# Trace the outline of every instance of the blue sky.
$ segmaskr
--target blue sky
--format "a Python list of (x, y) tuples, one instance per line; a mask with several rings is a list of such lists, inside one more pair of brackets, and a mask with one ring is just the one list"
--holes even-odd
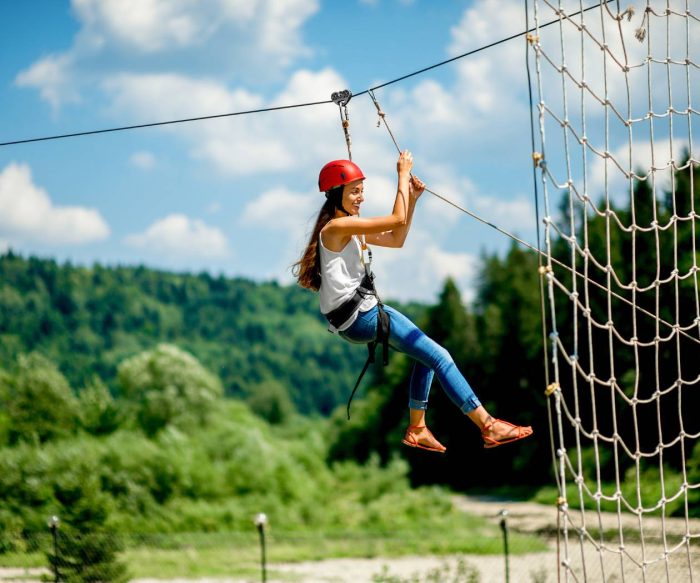
[[(328, 99), (332, 91), (348, 87), (355, 92), (518, 32), (525, 27), (521, 1), (350, 0), (346, 2), (303, 0), (26, 0), (0, 3), (0, 141)], [(291, 281), (289, 267), (303, 248), (312, 219), (322, 200), (315, 188), (319, 169), (328, 160), (346, 156), (337, 107), (323, 106), (0, 148), (0, 247), (80, 263), (139, 264), (174, 270), (207, 270), (262, 280)], [(528, 241), (535, 241), (530, 138), (523, 42), (519, 39), (376, 92), (401, 145), (415, 152), (415, 172), (432, 188)], [(431, 301), (449, 274), (457, 280), (467, 300), (473, 293), (480, 252), (504, 252), (509, 239), (426, 194), (422, 199), (405, 249), (379, 250), (375, 255), (379, 286), (386, 296)], [(366, 94), (349, 102), (354, 159), (368, 175), (364, 215), (388, 212), (395, 193), (395, 150), (384, 128), (377, 129), (375, 109)]]

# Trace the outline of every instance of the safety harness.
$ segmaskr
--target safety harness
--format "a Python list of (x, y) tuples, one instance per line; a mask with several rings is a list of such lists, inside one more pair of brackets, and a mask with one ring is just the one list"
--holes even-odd
[[(365, 269), (365, 274), (359, 285), (352, 296), (337, 308), (328, 313), (326, 317), (331, 325), (337, 329), (355, 315), (364, 299), (373, 295), (377, 300), (377, 329), (375, 339), (368, 343), (368, 357), (349, 397), (347, 405), (347, 418), (350, 419), (350, 409), (352, 400), (370, 364), (375, 362), (375, 354), (377, 345), (381, 343), (384, 367), (388, 364), (389, 354), (389, 340), (391, 324), (390, 317), (386, 312), (383, 304), (377, 293), (374, 283), (374, 275), (371, 269), (372, 256), (371, 249), (367, 246), (363, 236), (361, 243), (361, 261)], [(365, 250), (367, 254), (367, 260), (365, 260)]]
[[(350, 419), (350, 409), (352, 400), (370, 363), (375, 363), (375, 353), (377, 344), (382, 344), (383, 363), (384, 367), (388, 364), (389, 352), (390, 318), (384, 309), (383, 304), (377, 293), (374, 283), (374, 275), (371, 270), (372, 254), (363, 235), (361, 242), (361, 260), (365, 270), (365, 274), (354, 294), (340, 306), (326, 315), (330, 324), (337, 329), (355, 315), (364, 299), (371, 295), (375, 296), (377, 300), (377, 329), (375, 339), (368, 343), (368, 357), (349, 397), (347, 405), (347, 418)], [(347, 105), (352, 97), (352, 92), (347, 89), (332, 93), (331, 99), (339, 108), (341, 122), (348, 152), (348, 159), (352, 162), (351, 139), (349, 128), (350, 124)], [(347, 214), (349, 214), (341, 205), (340, 209)], [(365, 260), (365, 252), (367, 252), (367, 260)]]

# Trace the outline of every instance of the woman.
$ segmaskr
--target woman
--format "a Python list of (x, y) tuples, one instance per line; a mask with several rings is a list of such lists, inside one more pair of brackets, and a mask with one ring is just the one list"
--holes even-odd
[(364, 200), (364, 175), (357, 165), (347, 160), (337, 160), (326, 164), (319, 175), (319, 190), (325, 192), (326, 200), (319, 214), (307, 247), (300, 261), (295, 264), (294, 273), (301, 286), (320, 292), (320, 308), (330, 322), (329, 329), (352, 343), (368, 343), (377, 340), (378, 322), (384, 311), (389, 317), (388, 343), (392, 348), (405, 353), (416, 361), (411, 375), (409, 391), (409, 424), (402, 442), (408, 446), (444, 454), (446, 449), (427, 428), (425, 418), (430, 387), (435, 373), (449, 398), (479, 427), (486, 448), (495, 447), (527, 437), (532, 434), (532, 428), (519, 426), (491, 417), (484, 408), (446, 350), (428, 337), (400, 312), (377, 301), (363, 252), (367, 244), (398, 248), (402, 247), (410, 228), (415, 206), (426, 186), (421, 180), (411, 176), (413, 161), (411, 153), (404, 150), (397, 161), (398, 187), (392, 213), (387, 216), (360, 218), (360, 208)]

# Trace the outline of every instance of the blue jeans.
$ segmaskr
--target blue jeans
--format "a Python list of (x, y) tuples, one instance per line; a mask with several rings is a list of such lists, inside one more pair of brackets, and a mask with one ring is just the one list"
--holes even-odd
[[(409, 356), (416, 361), (411, 375), (409, 391), (409, 408), (414, 409), (426, 409), (433, 376), (437, 373), (438, 380), (448, 396), (463, 413), (468, 413), (481, 405), (473, 390), (458, 369), (448, 351), (426, 335), (408, 318), (386, 304), (384, 308), (391, 320), (389, 343), (392, 348)], [(377, 331), (377, 319), (378, 309), (376, 306), (367, 312), (359, 312), (356, 321), (346, 330), (338, 334), (352, 343), (367, 343), (375, 340)]]

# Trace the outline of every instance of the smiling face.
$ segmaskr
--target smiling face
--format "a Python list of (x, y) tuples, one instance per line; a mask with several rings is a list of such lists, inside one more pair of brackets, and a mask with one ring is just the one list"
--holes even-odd
[(358, 216), (360, 213), (360, 206), (364, 201), (364, 183), (362, 179), (360, 179), (344, 185), (342, 199), (342, 207), (353, 216)]

